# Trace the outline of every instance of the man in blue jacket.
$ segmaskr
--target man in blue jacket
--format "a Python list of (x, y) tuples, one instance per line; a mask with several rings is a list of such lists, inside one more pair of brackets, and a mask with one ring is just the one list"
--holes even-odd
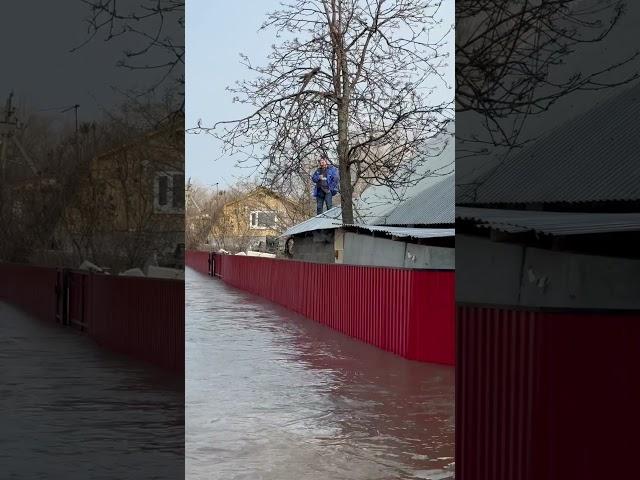
[(315, 184), (314, 195), (317, 201), (317, 215), (321, 214), (323, 209), (323, 205), (326, 204), (328, 210), (332, 208), (332, 197), (338, 193), (339, 187), (339, 173), (337, 168), (329, 163), (327, 158), (324, 157), (319, 160), (319, 168), (312, 174), (312, 180)]

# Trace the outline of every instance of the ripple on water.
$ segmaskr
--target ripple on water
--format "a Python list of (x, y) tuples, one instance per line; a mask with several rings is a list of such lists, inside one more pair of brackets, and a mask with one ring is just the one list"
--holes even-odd
[(135, 479), (144, 478), (175, 479), (182, 475), (184, 464), (184, 413), (183, 384), (181, 379), (167, 379), (164, 373), (100, 349), (89, 339), (72, 331), (31, 319), (14, 309), (0, 302), (0, 331), (2, 358), (0, 383), (12, 387), (0, 392), (0, 418), (2, 426), (0, 437), (0, 463), (2, 467), (1, 478), (63, 478), (68, 480), (85, 479)]
[(231, 288), (221, 281), (187, 270), (187, 326), (186, 432), (187, 474), (188, 479), (385, 479), (453, 479), (454, 425), (454, 368), (411, 362), (356, 341), (259, 298)]

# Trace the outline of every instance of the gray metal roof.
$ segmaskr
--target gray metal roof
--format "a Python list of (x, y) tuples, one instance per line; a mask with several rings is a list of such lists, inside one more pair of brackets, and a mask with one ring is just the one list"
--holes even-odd
[(640, 231), (640, 213), (586, 213), (508, 210), (464, 207), (458, 206), (456, 210), (456, 218), (474, 220), (481, 226), (512, 233), (534, 231), (557, 236), (618, 232)]
[(451, 228), (410, 228), (402, 227), (380, 226), (354, 224), (356, 225), (346, 225), (344, 226), (375, 232), (383, 232), (398, 237), (429, 238), (446, 237), (455, 236), (455, 229)]
[[(383, 218), (372, 223), (376, 225), (393, 225), (397, 226), (408, 225), (432, 225), (451, 224), (455, 223), (455, 186), (454, 175), (452, 174), (426, 188), (413, 197), (407, 200), (391, 210)], [(294, 226), (284, 232), (281, 237), (291, 236), (309, 231), (336, 228), (342, 226), (342, 214), (341, 207), (335, 207), (330, 210)], [(369, 226), (369, 220), (359, 217), (355, 226), (360, 227)], [(449, 236), (441, 234), (444, 230), (440, 229), (438, 236)], [(426, 229), (414, 229), (423, 231)]]
[(286, 230), (280, 237), (289, 236), (315, 230), (330, 229), (336, 228), (342, 226), (342, 216), (341, 207), (334, 207), (321, 214), (300, 223)]
[[(394, 236), (401, 237), (426, 238), (445, 237), (455, 235), (455, 229), (419, 228), (413, 228), (369, 225), (362, 223), (343, 225), (361, 230), (376, 231), (387, 233)], [(334, 207), (334, 208), (294, 226), (284, 232), (280, 237), (286, 237), (310, 231), (332, 229), (343, 227), (341, 216), (341, 207)]]
[[(564, 124), (524, 149), (515, 156), (504, 161), (477, 189), (474, 204), (493, 204), (609, 201), (640, 200), (640, 99), (640, 82), (636, 82), (634, 86)], [(465, 202), (459, 198), (459, 203)]]
[(420, 225), (453, 224), (455, 221), (455, 186), (454, 175), (452, 174), (447, 176), (442, 180), (426, 188), (413, 197), (407, 200), (391, 210), (383, 219), (375, 222), (376, 225)]

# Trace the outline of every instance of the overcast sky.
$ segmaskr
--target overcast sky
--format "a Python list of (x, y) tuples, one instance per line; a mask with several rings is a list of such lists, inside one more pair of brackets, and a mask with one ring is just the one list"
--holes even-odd
[(85, 21), (88, 11), (88, 7), (79, 0), (48, 1), (36, 0), (20, 0), (3, 4), (3, 12), (0, 16), (0, 42), (2, 49), (0, 84), (0, 101), (3, 107), (8, 92), (13, 89), (19, 103), (27, 106), (30, 111), (45, 111), (54, 120), (72, 122), (73, 112), (62, 114), (58, 112), (64, 108), (78, 103), (80, 121), (93, 119), (99, 116), (102, 108), (111, 109), (126, 98), (112, 88), (124, 89), (143, 88), (155, 80), (157, 74), (145, 71), (135, 73), (116, 66), (124, 48), (136, 48), (131, 38), (106, 42), (102, 35), (75, 53), (69, 52), (87, 38), (87, 25)]
[[(247, 54), (253, 63), (264, 65), (266, 54), (275, 40), (272, 31), (257, 33), (259, 26), (263, 23), (266, 13), (278, 8), (280, 0), (252, 0), (234, 1), (188, 0), (187, 7), (186, 47), (187, 51), (186, 76), (186, 117), (187, 127), (195, 125), (198, 119), (202, 119), (203, 125), (211, 125), (217, 121), (239, 118), (245, 111), (245, 106), (231, 103), (232, 96), (224, 88), (246, 77), (247, 71), (240, 63), (239, 52)], [(248, 170), (235, 168), (235, 159), (227, 157), (221, 158), (221, 144), (208, 135), (186, 135), (187, 176), (200, 183), (212, 185), (219, 181), (221, 188), (234, 182), (236, 177), (248, 175)], [(441, 11), (445, 28), (453, 23), (454, 13), (454, 1), (449, 1)], [(450, 34), (450, 59), (447, 74), (449, 83), (453, 85), (453, 49), (454, 35)], [(444, 88), (433, 97), (435, 102), (440, 98), (452, 99), (453, 91)]]

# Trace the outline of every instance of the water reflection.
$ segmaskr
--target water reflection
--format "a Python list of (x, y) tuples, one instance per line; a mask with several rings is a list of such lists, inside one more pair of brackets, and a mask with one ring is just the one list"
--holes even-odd
[(5, 304), (0, 303), (0, 440), (1, 478), (56, 479), (176, 479), (184, 476), (184, 385), (182, 379), (167, 377), (164, 372), (103, 351), (88, 338), (66, 329), (33, 320)]
[(187, 320), (186, 443), (188, 479), (436, 479), (453, 478), (454, 426), (454, 369), (408, 361), (356, 341), (299, 316), (192, 271), (187, 272)]

